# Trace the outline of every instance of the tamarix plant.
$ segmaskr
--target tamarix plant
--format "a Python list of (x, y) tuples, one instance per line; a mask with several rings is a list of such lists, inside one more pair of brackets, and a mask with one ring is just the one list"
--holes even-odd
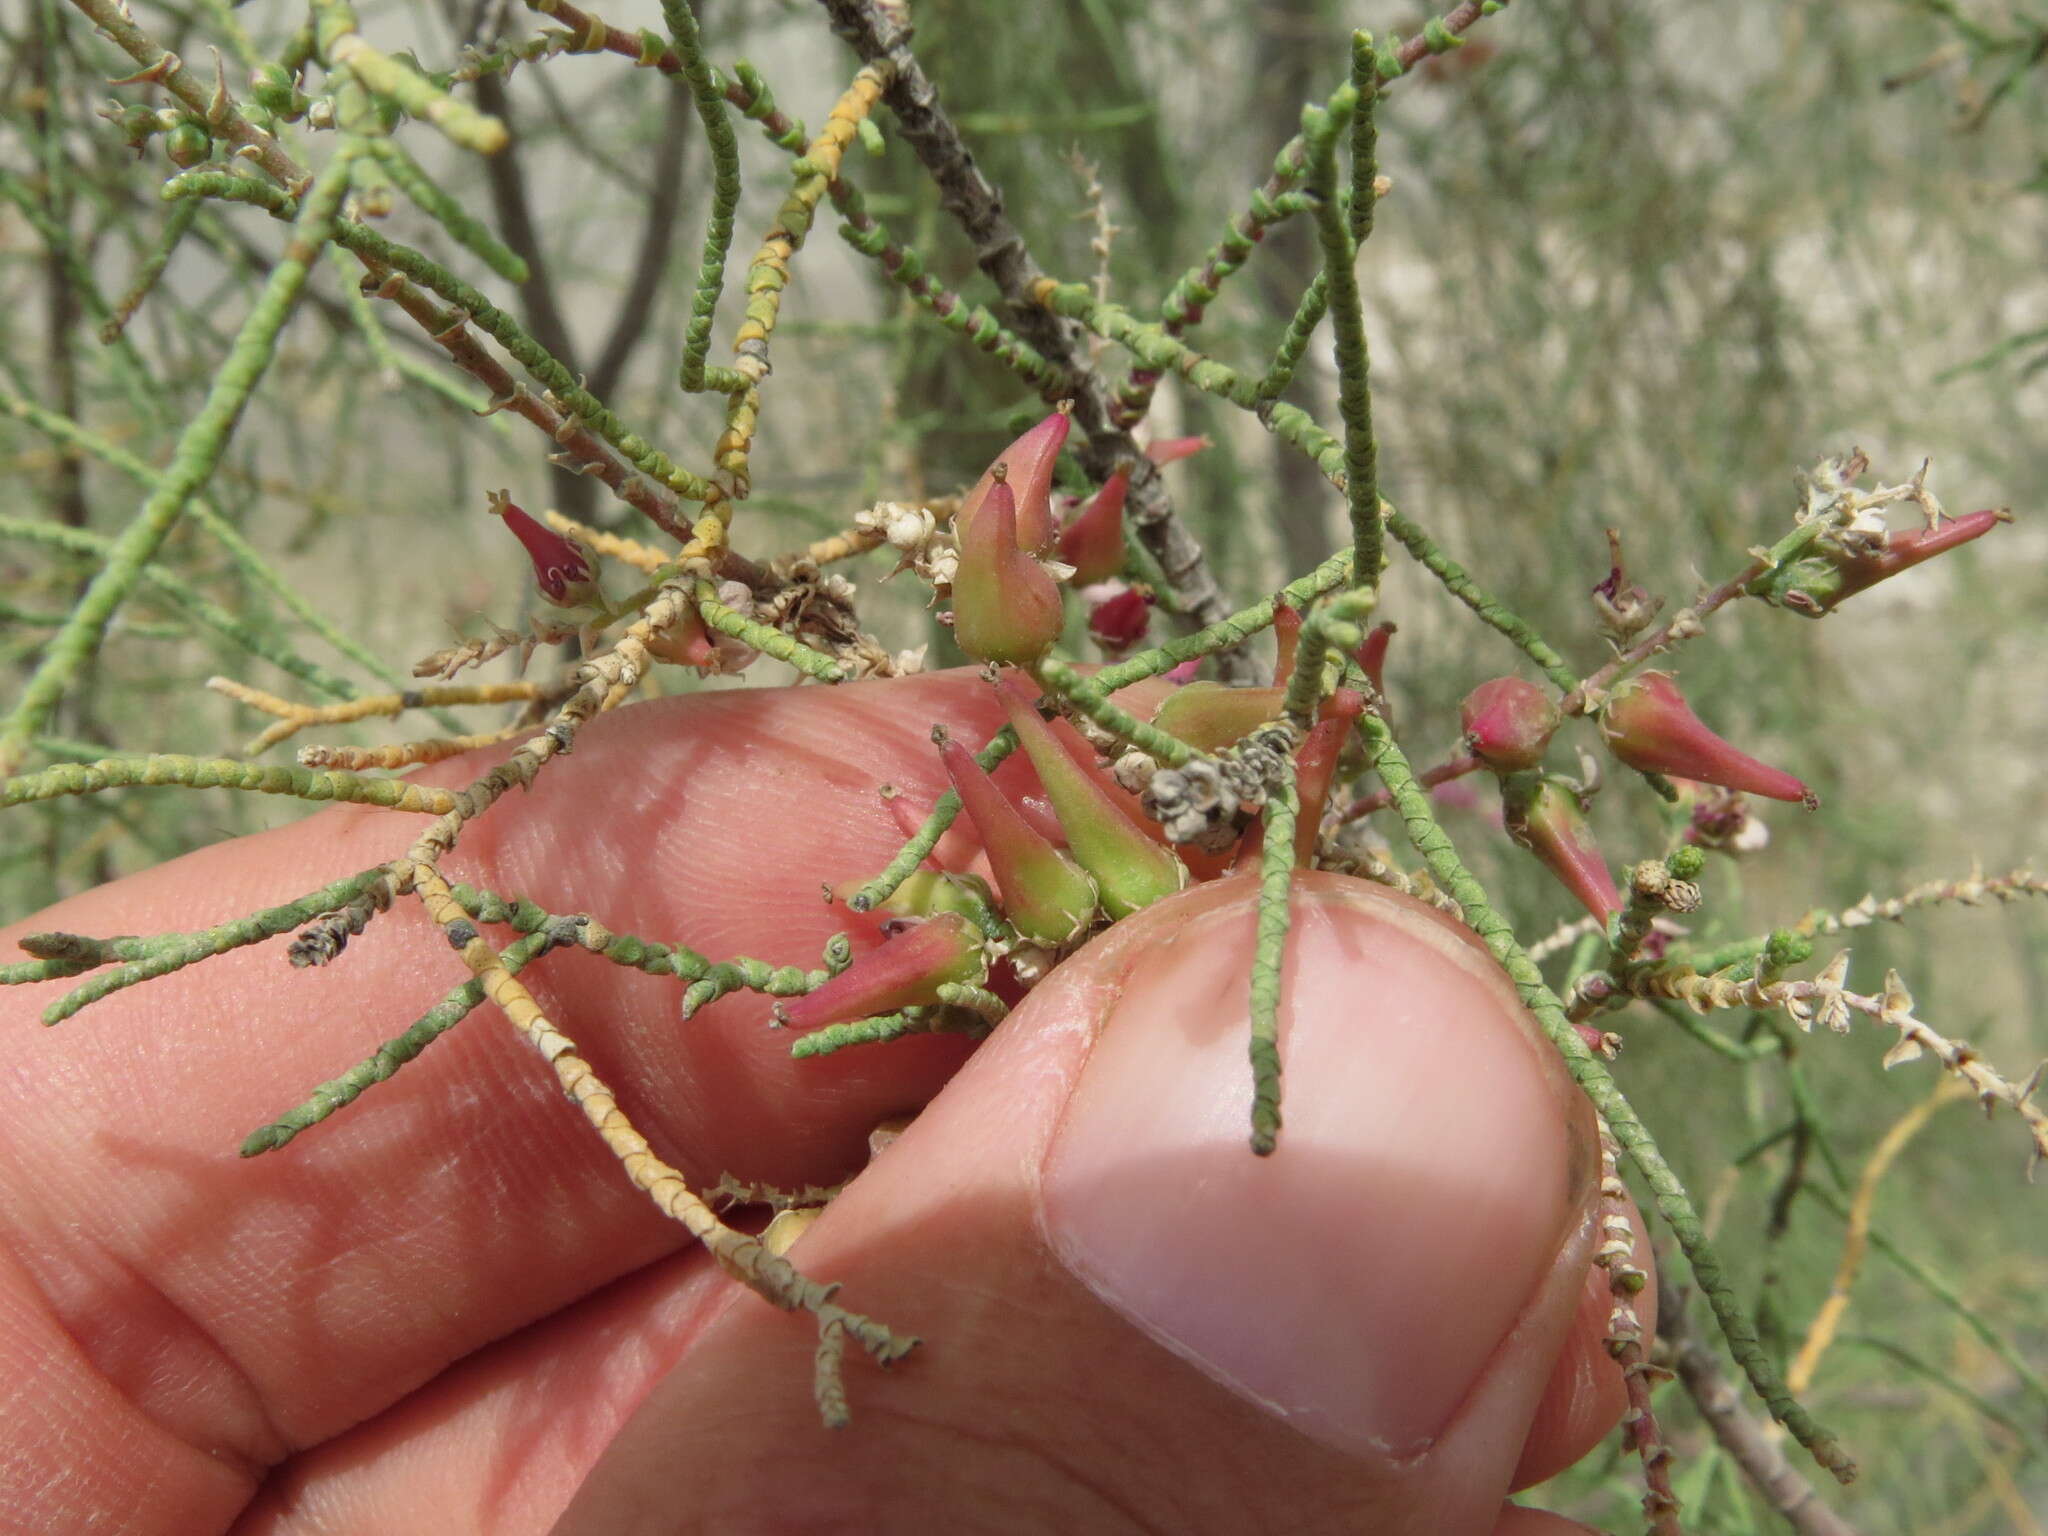
[[(309, 871), (303, 896), (197, 930), (135, 935), (28, 932), (0, 982), (45, 988), (44, 1023), (244, 947), (287, 936), (279, 970), (336, 966), (408, 903), (446, 938), (446, 990), (400, 1035), (311, 1091), (285, 1082), (269, 1124), (221, 1128), (246, 1157), (284, 1158), (335, 1115), (373, 1122), (385, 1083), (486, 1002), (524, 1038), (631, 1182), (741, 1284), (815, 1324), (814, 1397), (825, 1424), (849, 1423), (848, 1342), (883, 1366), (911, 1355), (916, 1317), (877, 1318), (783, 1252), (794, 1225), (748, 1223), (751, 1209), (822, 1207), (836, 1190), (776, 1194), (739, 1169), (709, 1188), (661, 1157), (534, 985), (569, 950), (671, 982), (678, 1030), (733, 993), (767, 994), (799, 1060), (934, 1032), (985, 1039), (1077, 953), (1137, 915), (1234, 879), (1256, 890), (1256, 947), (1242, 976), (1244, 1157), (1288, 1158), (1286, 1033), (1304, 881), (1369, 883), (1433, 908), (1485, 951), (1597, 1116), (1608, 1348), (1625, 1383), (1651, 1529), (1680, 1530), (1678, 1483), (1656, 1396), (1670, 1372), (1635, 1310), (1646, 1280), (1625, 1170), (1699, 1295), (1776, 1431), (1734, 1402), (1704, 1350), (1671, 1356), (1729, 1455), (1803, 1531), (1842, 1529), (1774, 1443), (1782, 1432), (1842, 1483), (1857, 1465), (1803, 1402), (1828, 1331), (1788, 1365), (1760, 1332), (1719, 1253), (1722, 1238), (1628, 1099), (1628, 1046), (1673, 1024), (1731, 1060), (1783, 1059), (1811, 1029), (1884, 1036), (1883, 1068), (1925, 1057), (2048, 1153), (2039, 1068), (2005, 1070), (1923, 1017), (1896, 971), (1865, 991), (1817, 941), (1915, 908), (2048, 891), (2028, 872), (1954, 880), (1711, 943), (1697, 915), (1737, 898), (1733, 867), (1765, 838), (1749, 795), (1814, 806), (1824, 763), (1770, 767), (1709, 727), (1722, 701), (1677, 681), (1701, 644), (1742, 645), (1739, 609), (1859, 624), (1849, 599), (1995, 530), (2003, 510), (1950, 516), (1919, 474), (1874, 487), (1861, 454), (1821, 459), (1765, 544), (1719, 556), (1725, 574), (1670, 611), (1605, 552), (1565, 551), (1526, 578), (1583, 594), (1581, 631), (1544, 636), (1383, 486), (1360, 260), (1394, 186), (1379, 172), (1376, 125), (1416, 66), (1453, 51), (1497, 3), (1461, 3), (1406, 40), (1362, 33), (1218, 241), (1173, 283), (1126, 295), (1041, 269), (916, 51), (902, 5), (824, 0), (831, 25), (859, 59), (816, 134), (786, 115), (753, 65), (715, 63), (686, 0), (663, 0), (664, 31), (630, 31), (567, 0), (526, 0), (539, 18), (435, 60), (378, 48), (345, 0), (316, 0), (280, 49), (264, 51), (212, 0), (166, 31), (111, 0), (72, 0), (76, 18), (133, 63), (98, 131), (133, 145), (164, 209), (161, 239), (118, 307), (100, 300), (87, 255), (40, 229), (80, 304), (108, 312), (108, 378), (171, 447), (157, 466), (84, 424), (85, 407), (8, 394), (13, 415), (144, 487), (141, 509), (110, 539), (53, 518), (46, 541), (93, 563), (0, 724), (7, 807), (155, 786), (254, 792), (398, 812), (361, 822), (367, 868)], [(717, 953), (628, 933), (621, 913), (559, 911), (548, 890), (487, 890), (454, 876), (484, 826), (544, 816), (526, 801), (593, 723), (678, 672), (820, 689), (921, 671), (922, 652), (891, 650), (864, 619), (866, 574), (921, 582), (937, 634), (983, 670), (998, 731), (931, 719), (933, 771), (953, 787), (923, 806), (875, 783), (907, 822), (885, 866), (815, 871), (844, 925), (811, 966)], [(480, 385), (479, 414), (526, 424), (533, 484), (474, 506), (476, 543), (512, 535), (532, 560), (533, 588), (492, 595), (508, 622), (417, 661), (411, 683), (332, 626), (206, 498), (315, 278), (333, 268), (366, 356), (451, 393)], [(537, 252), (471, 216), (421, 168), (427, 135), (488, 158), (517, 140), (491, 109), (512, 76), (600, 53), (662, 76), (699, 120), (711, 163), (695, 287), (665, 346), (709, 441), (633, 424), (608, 387), (552, 353), (541, 324), (378, 225), (394, 209), (513, 290), (529, 283)], [(850, 249), (875, 262), (922, 317), (1006, 369), (1035, 420), (969, 486), (932, 496), (908, 473), (831, 536), (785, 551), (754, 537), (748, 503), (786, 470), (762, 426), (794, 411), (785, 310), (828, 202)], [(1237, 412), (1313, 466), (1347, 513), (1349, 541), (1274, 592), (1228, 591), (1169, 488), (1200, 442), (1148, 426), (1165, 382)], [(102, 653), (150, 638), (124, 614), (146, 590), (295, 679), (292, 698), (219, 676), (208, 686), (272, 721), (235, 757), (77, 752), (58, 732)], [(122, 331), (161, 302), (187, 243), (243, 241), (266, 217), (289, 230), (189, 420), (156, 420), (152, 353)], [(980, 260), (986, 303), (942, 286), (934, 263), (879, 222), (849, 149), (907, 143)], [(1321, 256), (1282, 331), (1233, 364), (1190, 339), (1227, 285), (1284, 224), (1307, 225)], [(1494, 677), (1464, 694), (1389, 706), (1409, 645), (1382, 574), (1399, 559), (1432, 577)], [(388, 689), (368, 692), (189, 590), (160, 559), (187, 525)], [(1587, 916), (1509, 911), (1474, 872), (1532, 856)], [(263, 756), (306, 731), (438, 710), (450, 733)], [(751, 123), (780, 156), (772, 211), (742, 219), (739, 131)], [(547, 464), (611, 493), (634, 533), (543, 505)], [(1333, 421), (1305, 409), (1296, 375), (1325, 353), (1337, 379)], [(1415, 767), (1412, 742), (1453, 741), (1443, 760)], [(764, 782), (748, 815), (792, 814)], [(16, 1072), (35, 1076), (34, 1043), (13, 1042)], [(511, 710), (466, 732), (454, 711)], [(1500, 794), (1460, 798), (1483, 769)], [(264, 1072), (260, 1039), (232, 1070)], [(394, 351), (389, 318), (422, 346)], [(1252, 655), (1271, 628), (1278, 662)]]

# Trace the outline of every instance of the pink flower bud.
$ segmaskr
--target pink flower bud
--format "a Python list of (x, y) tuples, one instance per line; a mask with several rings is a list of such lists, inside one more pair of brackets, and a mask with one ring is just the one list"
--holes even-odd
[(1597, 920), (1604, 921), (1624, 906), (1611, 872), (1601, 856), (1575, 794), (1557, 780), (1522, 773), (1502, 780), (1505, 824), (1512, 838), (1537, 856)]
[(1670, 673), (1649, 670), (1615, 688), (1601, 714), (1601, 729), (1617, 759), (1640, 770), (1681, 776), (1774, 799), (1805, 802), (1811, 809), (1819, 798), (1797, 778), (1746, 755), (1707, 728), (1690, 709)]
[(1205, 436), (1187, 436), (1170, 439), (1155, 440), (1143, 449), (1148, 460), (1160, 467), (1191, 456), (1211, 446), (1211, 441)]
[(1519, 677), (1505, 676), (1485, 681), (1466, 696), (1461, 705), (1461, 716), (1469, 750), (1490, 768), (1503, 773), (1538, 768), (1549, 741), (1562, 720), (1558, 707), (1545, 690)]
[(1016, 502), (1006, 481), (995, 480), (982, 512), (961, 534), (959, 560), (953, 583), (954, 635), (962, 650), (978, 661), (1028, 666), (1040, 658), (1060, 636), (1065, 620), (1060, 590), (1037, 560), (1020, 548), (1016, 536)]
[(954, 518), (955, 533), (964, 548), (971, 525), (977, 521), (997, 482), (1006, 479), (1015, 498), (1016, 546), (1041, 554), (1052, 548), (1055, 532), (1051, 501), (1055, 463), (1070, 430), (1070, 408), (1064, 405), (1011, 443), (965, 496)]
[(536, 521), (501, 491), (491, 495), (489, 510), (501, 518), (525, 548), (533, 565), (539, 590), (545, 600), (558, 607), (603, 607), (603, 598), (598, 586), (593, 563), (581, 545)]
[(1094, 603), (1090, 608), (1088, 622), (1091, 636), (1107, 652), (1114, 655), (1128, 650), (1143, 640), (1149, 628), (1153, 597), (1147, 592), (1118, 584), (1120, 588)]
[(918, 924), (856, 959), (851, 966), (810, 993), (777, 1006), (776, 1018), (791, 1027), (807, 1030), (893, 1012), (906, 1007), (937, 1003), (940, 985), (964, 983), (979, 984), (986, 979), (987, 965), (978, 932), (967, 918), (955, 912), (944, 912)]
[(1061, 948), (1084, 933), (1095, 913), (1096, 891), (1088, 875), (1029, 824), (1021, 811), (1004, 796), (970, 752), (935, 730), (943, 764), (982, 843), (1003, 900), (1005, 914), (1023, 937), (1048, 948)]
[(1088, 586), (1118, 576), (1124, 567), (1123, 514), (1130, 478), (1129, 467), (1119, 467), (1086, 505), (1059, 534), (1059, 559), (1075, 568), (1074, 582)]
[(1300, 609), (1284, 602), (1276, 605), (1273, 620), (1273, 626), (1276, 642), (1276, 656), (1272, 683), (1281, 688), (1285, 687), (1294, 669), (1303, 617)]
[(1101, 908), (1116, 921), (1180, 889), (1188, 879), (1185, 867), (1128, 815), (1062, 745), (1024, 696), (1006, 683), (998, 688), (1009, 722), (1029, 756), (1065, 830), (1072, 857), (1097, 883)]
[(2010, 521), (2010, 513), (1998, 509), (1973, 512), (1937, 528), (1887, 533), (1882, 547), (1839, 556), (1836, 562), (1842, 584), (1830, 599), (1830, 605), (1904, 571), (1935, 556), (1984, 535), (2000, 522)]

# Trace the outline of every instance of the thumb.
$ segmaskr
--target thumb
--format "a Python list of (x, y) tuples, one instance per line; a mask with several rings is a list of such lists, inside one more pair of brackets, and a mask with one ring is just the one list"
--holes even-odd
[(923, 1334), (927, 1343), (888, 1377), (850, 1370), (855, 1425), (839, 1435), (820, 1429), (808, 1394), (810, 1330), (739, 1295), (707, 1325), (601, 1458), (557, 1529), (606, 1533), (743, 1529), (771, 1508), (781, 1528), (1043, 1530), (1490, 1532), (1584, 1287), (1596, 1190), (1591, 1114), (1498, 969), (1463, 930), (1417, 903), (1343, 876), (1297, 875), (1281, 1010), (1286, 1124), (1271, 1158), (1249, 1152), (1248, 993), (1257, 886), (1241, 879), (1200, 886), (1115, 926), (1042, 984), (911, 1126), (803, 1236), (796, 1257), (809, 1273), (844, 1280), (866, 1311)]

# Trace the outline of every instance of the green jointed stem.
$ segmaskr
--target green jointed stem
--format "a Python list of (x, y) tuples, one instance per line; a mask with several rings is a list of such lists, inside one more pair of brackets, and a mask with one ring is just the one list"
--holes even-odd
[(1290, 385), (1315, 330), (1327, 311), (1327, 276), (1319, 271), (1306, 288), (1266, 370), (1255, 386), (1255, 394), (1260, 401), (1276, 400)]
[(1286, 683), (1282, 709), (1285, 717), (1304, 735), (1314, 724), (1326, 692), (1324, 684), (1329, 654), (1333, 649), (1343, 655), (1356, 650), (1365, 640), (1358, 623), (1373, 611), (1377, 594), (1361, 586), (1345, 593), (1324, 608), (1307, 614), (1298, 638), (1294, 666)]
[[(561, 402), (562, 408), (592, 428), (640, 470), (686, 498), (702, 501), (716, 497), (710, 482), (678, 467), (630, 430), (516, 321), (490, 303), (481, 293), (419, 251), (390, 240), (358, 221), (336, 219), (332, 236), (336, 243), (365, 258), (396, 270), (460, 310), (498, 343)], [(288, 194), (252, 178), (223, 172), (193, 171), (166, 181), (160, 194), (169, 199), (200, 196), (252, 203), (284, 218), (297, 206)]]
[(392, 139), (371, 140), (373, 154), (401, 192), (499, 276), (512, 283), (523, 284), (529, 279), (528, 266), (524, 259), (503, 243), (489, 228), (470, 215), (451, 195), (433, 181), (411, 156)]
[[(741, 189), (737, 144), (720, 85), (704, 54), (698, 23), (687, 0), (662, 0), (662, 11), (706, 135), (713, 166), (712, 203), (707, 222), (680, 369), (681, 388), (692, 393), (707, 387), (706, 363), (715, 312), (721, 296), (725, 265), (734, 232), (734, 216)], [(729, 388), (739, 380), (727, 369), (718, 369), (714, 387)]]
[(972, 1012), (991, 1028), (1006, 1016), (1010, 1008), (997, 995), (980, 986), (969, 983), (945, 983), (936, 988), (940, 1003)]
[(459, 309), (498, 343), (561, 402), (562, 408), (590, 426), (640, 470), (686, 498), (700, 501), (715, 498), (710, 482), (679, 467), (630, 430), (513, 318), (490, 303), (482, 294), (420, 252), (387, 239), (359, 222), (339, 221), (334, 238), (347, 249), (395, 269)]
[(0, 726), (0, 772), (11, 770), (98, 647), (108, 625), (195, 494), (210, 479), (242, 411), (271, 359), (280, 331), (293, 310), (313, 261), (332, 235), (336, 214), (347, 189), (358, 142), (344, 137), (332, 160), (318, 174), (293, 227), (293, 234), (217, 372), (202, 407), (179, 438), (172, 461), (138, 515), (116, 539), (106, 561), (76, 605), (65, 628), (52, 639), (14, 710)]
[(175, 205), (166, 219), (163, 229), (139, 268), (128, 290), (115, 304), (99, 331), (99, 338), (103, 344), (112, 344), (121, 337), (128, 322), (153, 289), (176, 249), (196, 221), (200, 208), (195, 203)]
[[(1115, 306), (1101, 306), (1083, 285), (1059, 284), (1038, 291), (1038, 300), (1047, 307), (1128, 348), (1148, 365), (1176, 371), (1203, 390), (1253, 410), (1271, 433), (1308, 455), (1333, 485), (1346, 486), (1344, 444), (1319, 427), (1307, 413), (1286, 403), (1259, 398), (1258, 389), (1225, 366), (1205, 357), (1166, 335), (1161, 327), (1143, 324)], [(1472, 579), (1457, 563), (1443, 554), (1418, 525), (1382, 501), (1382, 521), (1409, 552), (1480, 619), (1515, 643), (1565, 692), (1577, 686), (1578, 677), (1530, 625)]]
[(369, 94), (391, 101), (408, 114), (433, 125), (455, 144), (481, 154), (495, 154), (510, 141), (504, 123), (452, 96), (403, 61), (383, 54), (360, 37), (351, 8), (341, 0), (315, 0), (314, 7), (320, 56), (330, 64), (344, 67)]
[[(374, 1054), (338, 1077), (316, 1087), (302, 1104), (248, 1135), (240, 1149), (241, 1157), (252, 1157), (280, 1148), (304, 1131), (347, 1106), (371, 1086), (387, 1080), (484, 1001), (483, 982), (473, 978), (452, 989), (441, 1001), (401, 1034), (382, 1044)], [(545, 934), (534, 934), (513, 942), (502, 951), (498, 961), (507, 973), (514, 975), (549, 946)]]
[(897, 1013), (822, 1027), (793, 1042), (790, 1053), (795, 1060), (831, 1054), (848, 1046), (885, 1042), (911, 1033), (962, 1032), (978, 1038), (986, 1032), (986, 1025), (967, 1011), (950, 1012), (940, 1009), (911, 1008)]
[(1280, 779), (1270, 786), (1264, 809), (1256, 947), (1251, 969), (1249, 1055), (1253, 1076), (1251, 1147), (1258, 1156), (1273, 1152), (1281, 1124), (1281, 1063), (1277, 1039), (1285, 948), (1290, 924), (1290, 902), (1298, 798), (1294, 758), (1288, 756)]
[[(1370, 117), (1376, 98), (1370, 87), (1362, 93), (1348, 85), (1334, 96), (1329, 110), (1311, 107), (1303, 112), (1303, 133), (1311, 153), (1311, 185), (1322, 194), (1315, 211), (1324, 257), (1324, 274), (1338, 367), (1338, 399), (1344, 423), (1344, 481), (1352, 528), (1355, 582), (1367, 590), (1378, 588), (1383, 540), (1369, 381), (1370, 362), (1362, 302), (1355, 270), (1358, 247), (1338, 195), (1335, 147), (1337, 135), (1354, 113)], [(1370, 202), (1371, 163), (1354, 171), (1364, 177)]]
[(869, 214), (859, 191), (844, 180), (834, 180), (828, 190), (844, 219), (838, 233), (856, 250), (878, 261), (887, 275), (939, 321), (978, 348), (1001, 361), (1029, 383), (1044, 390), (1060, 384), (1064, 374), (1033, 347), (1002, 324), (985, 306), (969, 305), (962, 297), (932, 280), (918, 251), (896, 244), (887, 228)]
[(776, 997), (801, 996), (816, 989), (828, 978), (824, 971), (810, 972), (799, 966), (778, 966), (750, 957), (737, 957), (710, 965), (705, 974), (686, 989), (681, 1006), (681, 1017), (688, 1022), (704, 1007), (735, 991), (748, 990)]
[(1232, 647), (1272, 624), (1275, 611), (1282, 602), (1302, 609), (1315, 599), (1348, 583), (1353, 555), (1345, 549), (1271, 596), (1203, 629), (1103, 668), (1086, 681), (1092, 691), (1106, 694), (1169, 671), (1186, 662)]
[[(378, 678), (402, 690), (412, 683), (315, 609), (302, 594), (250, 545), (235, 526), (206, 500), (195, 496), (187, 508), (191, 516), (230, 556), (238, 567), (255, 583), (274, 595), (284, 606), (324, 640)], [(0, 390), (0, 410), (26, 421), (55, 439), (76, 446), (152, 490), (160, 487), (159, 473), (127, 451), (85, 430), (70, 419)], [(447, 729), (460, 730), (460, 724), (452, 717), (442, 717)], [(343, 684), (340, 697), (350, 697), (354, 691)]]
[(1446, 556), (1413, 521), (1389, 507), (1385, 519), (1386, 526), (1411, 554), (1482, 621), (1513, 642), (1562, 690), (1569, 691), (1578, 686), (1575, 671), (1529, 624), (1472, 579), (1457, 562)]
[(573, 928), (576, 944), (608, 961), (655, 976), (671, 975), (691, 983), (711, 973), (712, 961), (685, 946), (657, 943), (549, 911), (524, 898), (510, 898), (464, 884), (451, 885), (450, 894), (470, 916), (483, 923), (508, 925), (523, 936), (553, 929), (558, 935)]
[(350, 772), (165, 754), (105, 759), (89, 764), (62, 764), (0, 782), (0, 807), (129, 787), (223, 788), (292, 797), (311, 802), (347, 802), (439, 816), (455, 808), (457, 799), (450, 791), (397, 779), (371, 777)]
[(1688, 1194), (1616, 1084), (1573, 1027), (1559, 1001), (1437, 823), (1428, 799), (1385, 722), (1369, 713), (1360, 720), (1378, 773), (1403, 819), (1409, 837), (1441, 887), (1457, 900), (1466, 922), (1508, 974), (1524, 1004), (1565, 1059), (1566, 1069), (1605, 1119), (1652, 1191), (1657, 1209), (1677, 1237), (1702, 1291), (1707, 1295), (1730, 1350), (1773, 1415), (1827, 1469), (1845, 1483), (1854, 1476), (1854, 1464), (1834, 1438), (1790, 1394), (1777, 1367), (1764, 1350)]
[[(200, 623), (301, 680), (328, 697), (342, 701), (357, 696), (352, 684), (299, 656), (199, 592), (186, 581), (153, 564), (143, 569), (144, 582)], [(17, 539), (105, 562), (113, 541), (97, 534), (51, 522), (39, 522), (0, 516), (0, 539)]]
[(326, 911), (350, 901), (386, 874), (381, 864), (289, 902), (203, 930), (92, 942), (99, 946), (100, 963), (123, 962), (120, 969), (99, 973), (43, 1010), (42, 1023), (55, 1026), (87, 1006), (115, 992), (207, 959), (296, 929)]
[(697, 605), (704, 622), (710, 627), (794, 668), (815, 680), (828, 683), (846, 681), (846, 673), (836, 662), (779, 630), (745, 617), (720, 602), (707, 581), (698, 586)]
[[(931, 853), (962, 810), (958, 793), (948, 788), (938, 799), (920, 827), (878, 875), (864, 885), (848, 901), (849, 908), (864, 913), (888, 898)], [(992, 770), (1016, 750), (1019, 744), (1013, 729), (1005, 725), (974, 758), (984, 770)]]
[(1352, 38), (1353, 51), (1351, 85), (1357, 94), (1359, 106), (1351, 121), (1352, 175), (1349, 230), (1356, 245), (1362, 247), (1373, 232), (1377, 205), (1377, 98), (1381, 82), (1369, 32), (1355, 31)]
[(1199, 754), (1185, 742), (1129, 713), (1106, 697), (1102, 691), (1068, 665), (1048, 656), (1039, 662), (1034, 672), (1040, 684), (1126, 744), (1173, 768), (1183, 766)]

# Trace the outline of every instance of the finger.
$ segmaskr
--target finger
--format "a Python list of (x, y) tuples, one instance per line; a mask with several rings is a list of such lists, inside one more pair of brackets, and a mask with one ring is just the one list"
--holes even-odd
[[(683, 1242), (636, 1192), (496, 1011), (485, 1007), (394, 1080), (282, 1151), (245, 1164), (234, 1153), (242, 1136), (400, 1031), (467, 973), (412, 903), (400, 902), (325, 970), (290, 973), (275, 945), (239, 951), (110, 998), (50, 1034), (32, 1022), (64, 982), (0, 995), (14, 1066), (0, 1086), (0, 1296), (30, 1369), (0, 1384), (0, 1495), (61, 1485), (122, 1529), (196, 1531), (226, 1520), (260, 1467), (370, 1415), (455, 1360)], [(973, 741), (994, 731), (997, 711), (970, 675), (897, 684), (691, 697), (603, 716), (521, 799), (475, 826), (447, 863), (450, 873), (710, 954), (810, 965), (846, 913), (819, 900), (819, 880), (877, 870), (902, 841), (899, 823), (875, 788), (892, 781), (920, 811), (945, 787), (926, 733), (941, 718)], [(873, 1121), (924, 1101), (963, 1056), (957, 1041), (913, 1039), (890, 1051), (793, 1064), (757, 996), (736, 996), (679, 1025), (675, 984), (561, 951), (525, 973), (536, 996), (610, 1080), (660, 1153), (703, 1181), (723, 1172), (782, 1185), (834, 1181), (858, 1166)], [(420, 821), (345, 807), (289, 828), (214, 848), (69, 902), (24, 926), (102, 934), (198, 927), (263, 907), (404, 851)], [(38, 1414), (49, 1420), (37, 1444), (20, 1435)]]
[(1591, 1250), (1595, 1160), (1589, 1111), (1491, 963), (1454, 924), (1360, 883), (1319, 875), (1299, 879), (1286, 978), (1287, 1125), (1270, 1160), (1247, 1151), (1246, 985), (1253, 938), (1252, 882), (1208, 885), (1122, 923), (1041, 986), (917, 1121), (801, 1238), (794, 1255), (930, 1339), (891, 1376), (855, 1376), (856, 1428), (840, 1437), (819, 1430), (806, 1386), (811, 1337), (745, 1296), (724, 1306), (638, 1410), (571, 1505), (562, 1532), (654, 1533), (741, 1525), (770, 1487), (778, 1516), (795, 1526), (830, 1519), (877, 1531), (943, 1529), (969, 1509), (979, 1530), (1242, 1530), (1249, 1510), (1263, 1529), (1490, 1532), (1578, 1303)]

